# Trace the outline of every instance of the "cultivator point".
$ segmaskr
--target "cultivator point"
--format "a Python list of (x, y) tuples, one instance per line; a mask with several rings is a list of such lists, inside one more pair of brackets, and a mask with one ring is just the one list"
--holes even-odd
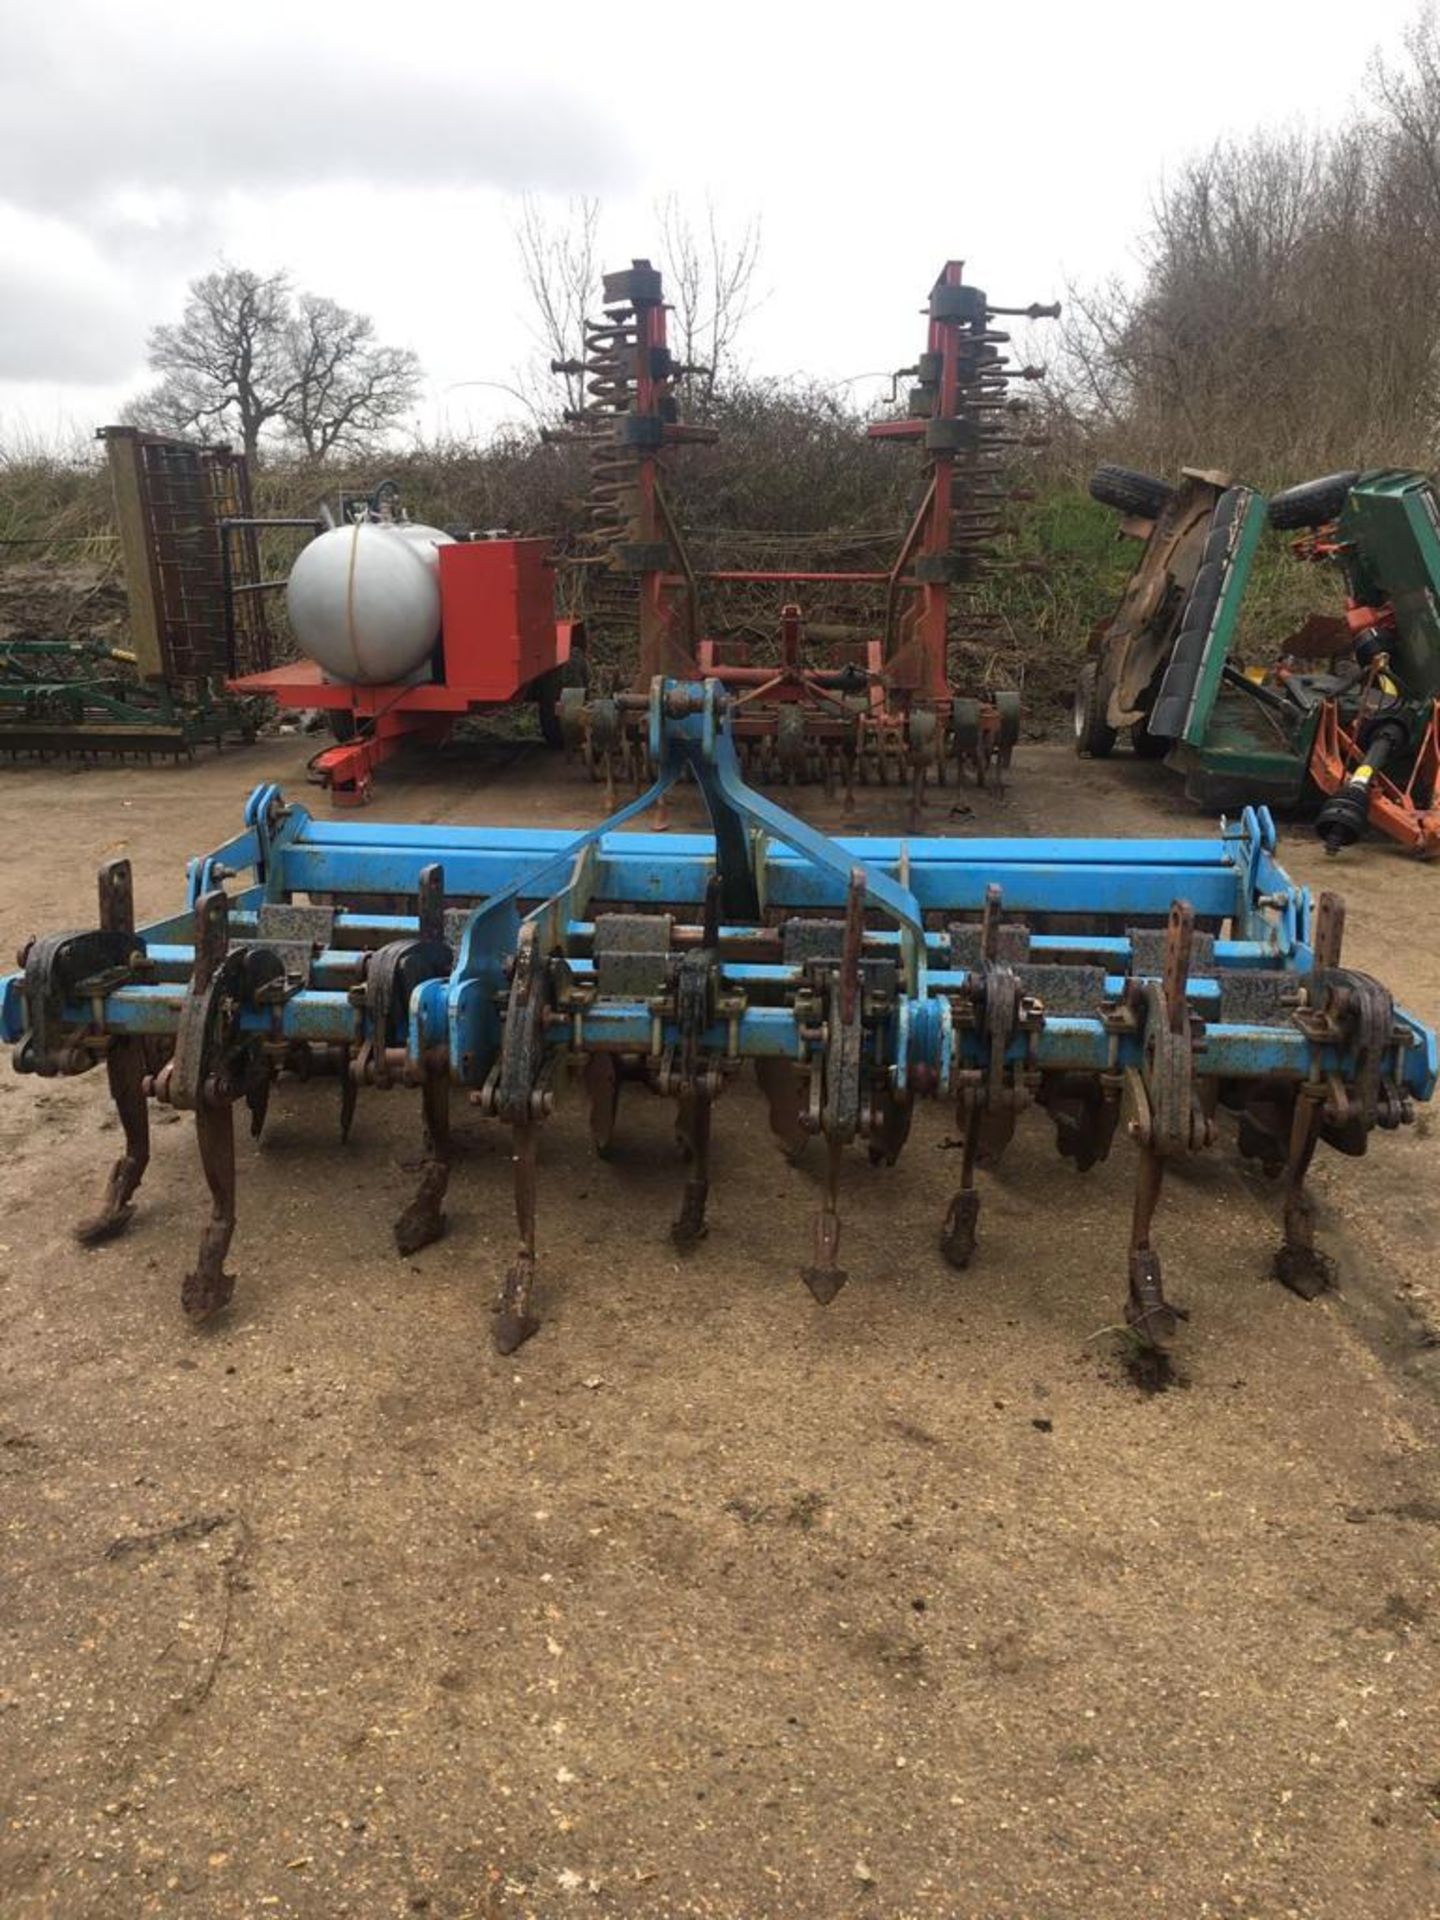
[[(999, 1158), (1027, 1107), (1050, 1117), (1060, 1153), (1084, 1172), (1124, 1133), (1138, 1153), (1124, 1308), (1137, 1345), (1163, 1358), (1183, 1316), (1166, 1295), (1153, 1226), (1166, 1168), (1214, 1143), (1223, 1115), (1234, 1115), (1239, 1150), (1284, 1181), (1276, 1276), (1304, 1295), (1325, 1287), (1331, 1270), (1315, 1243), (1305, 1180), (1317, 1144), (1363, 1154), (1373, 1132), (1403, 1126), (1436, 1085), (1435, 1039), (1371, 977), (1341, 965), (1342, 907), (1292, 885), (1275, 861), (1268, 815), (1249, 812), (1211, 841), (828, 839), (743, 784), (735, 754), (735, 701), (718, 686), (656, 680), (645, 713), (655, 785), (592, 832), (316, 822), (269, 786), (255, 790), (239, 837), (191, 865), (186, 909), (137, 931), (126, 862), (104, 868), (94, 929), (35, 940), (0, 989), (0, 1024), (22, 1072), (69, 1075), (104, 1062), (125, 1138), (96, 1215), (79, 1232), (90, 1243), (126, 1226), (149, 1158), (148, 1100), (191, 1112), (212, 1209), (181, 1302), (199, 1320), (226, 1306), (235, 1283), (224, 1267), (236, 1222), (235, 1106), (243, 1101), (258, 1134), (276, 1075), (335, 1076), (343, 1137), (360, 1089), (413, 1091), (425, 1148), (415, 1196), (395, 1228), (405, 1254), (439, 1236), (450, 1166), (450, 1097), (457, 1089), (511, 1134), (518, 1247), (500, 1286), (494, 1340), (508, 1354), (537, 1330), (539, 1149), (547, 1117), (569, 1083), (583, 1089), (596, 1151), (609, 1151), (622, 1088), (635, 1084), (674, 1101), (687, 1162), (670, 1237), (689, 1250), (706, 1234), (713, 1103), (752, 1065), (786, 1154), (823, 1140), (826, 1184), (801, 1274), (815, 1300), (831, 1301), (843, 1286), (841, 1207), (845, 1148), (861, 1139), (875, 1163), (894, 1164), (923, 1102), (953, 1108), (963, 1141), (957, 1189), (940, 1226), (939, 1252), (961, 1270), (976, 1257), (980, 1169)], [(708, 834), (622, 832), (683, 775), (693, 776), (710, 816)]]

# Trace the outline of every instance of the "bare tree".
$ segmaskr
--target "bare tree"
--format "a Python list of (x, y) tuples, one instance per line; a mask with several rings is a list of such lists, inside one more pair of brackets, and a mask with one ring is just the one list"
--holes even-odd
[(681, 362), (704, 370), (687, 376), (688, 398), (702, 409), (710, 400), (718, 383), (732, 372), (737, 339), (755, 304), (754, 280), (761, 252), (761, 223), (753, 216), (730, 238), (723, 233), (713, 202), (706, 200), (704, 227), (699, 232), (676, 196), (671, 193), (657, 206), (662, 258), (674, 314), (673, 348)]
[(1304, 469), (1390, 461), (1430, 465), (1440, 412), (1440, 38), (1427, 14), (1407, 39), (1408, 65), (1374, 70), (1377, 107), (1317, 135), (1265, 134), (1222, 143), (1179, 169), (1156, 196), (1135, 282), (1070, 291), (1061, 384), (1075, 416), (1110, 453), (1167, 470), (1182, 463), (1225, 466), (1259, 482), (1293, 478)]
[(192, 282), (179, 324), (156, 326), (150, 337), (147, 360), (161, 381), (126, 411), (138, 423), (176, 432), (197, 431), (213, 436), (233, 433), (253, 460), (262, 434), (294, 401), (296, 376), (286, 340), (291, 308), (291, 286), (284, 272), (263, 276), (246, 269), (222, 268)]
[[(656, 207), (667, 296), (673, 310), (670, 341), (677, 360), (704, 370), (686, 377), (686, 397), (693, 409), (704, 409), (722, 380), (735, 371), (735, 348), (744, 323), (754, 306), (754, 280), (760, 253), (760, 222), (753, 218), (732, 238), (723, 233), (715, 208), (707, 202), (703, 228), (697, 228), (673, 194)], [(568, 201), (564, 221), (556, 224), (529, 195), (522, 202), (515, 235), (535, 333), (547, 361), (578, 363), (584, 357), (584, 319), (598, 316), (602, 284), (599, 253), (600, 201), (585, 196)], [(566, 409), (577, 411), (585, 402), (583, 374), (563, 375)], [(550, 393), (560, 392), (547, 370), (545, 377)]]
[(294, 294), (285, 273), (262, 276), (248, 269), (222, 268), (192, 283), (180, 322), (152, 331), (148, 357), (159, 383), (125, 409), (128, 420), (165, 431), (235, 436), (250, 459), (256, 459), (265, 439), (294, 440), (311, 456), (322, 457), (334, 448), (352, 447), (384, 431), (414, 400), (420, 377), (419, 363), (409, 350), (383, 347), (376, 339), (372, 320), (322, 297)]
[[(563, 225), (552, 221), (531, 195), (525, 195), (514, 231), (535, 333), (547, 361), (574, 363), (584, 358), (584, 318), (598, 307), (600, 280), (597, 252), (601, 206), (598, 199), (583, 195), (569, 200)], [(583, 375), (566, 373), (563, 377), (566, 408), (576, 411), (584, 402)], [(546, 369), (545, 392), (555, 394), (554, 376)]]
[(288, 330), (288, 356), (294, 375), (292, 396), (281, 415), (286, 427), (311, 458), (322, 459), (332, 450), (362, 447), (384, 431), (415, 401), (420, 381), (420, 362), (410, 349), (384, 347), (376, 341), (373, 320), (320, 296), (304, 295)]

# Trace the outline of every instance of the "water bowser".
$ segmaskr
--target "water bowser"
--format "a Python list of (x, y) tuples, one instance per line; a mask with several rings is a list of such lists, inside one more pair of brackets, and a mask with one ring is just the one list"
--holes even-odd
[(326, 530), (301, 550), (290, 573), (286, 593), (289, 617), (300, 650), (332, 680), (360, 686), (397, 685), (429, 677), (429, 663), (441, 630), (440, 547), (455, 544), (448, 533), (429, 526), (389, 520), (364, 520)]

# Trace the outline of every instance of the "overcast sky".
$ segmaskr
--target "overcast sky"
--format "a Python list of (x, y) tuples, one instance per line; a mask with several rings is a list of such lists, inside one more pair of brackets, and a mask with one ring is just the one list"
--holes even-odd
[(562, 215), (569, 195), (600, 195), (607, 264), (658, 251), (655, 204), (673, 191), (703, 219), (707, 195), (733, 226), (762, 216), (761, 302), (746, 331), (743, 355), (756, 370), (843, 378), (899, 364), (919, 347), (917, 307), (944, 258), (958, 255), (992, 296), (1017, 305), (1129, 266), (1152, 191), (1167, 167), (1228, 131), (1341, 116), (1361, 96), (1369, 50), (1396, 46), (1416, 0), (1207, 1), (1203, 8), (1071, 0), (977, 6), (973, 0), (907, 0), (903, 6), (737, 0), (647, 8), (434, 0), (418, 8), (356, 0), (324, 9), (254, 0), (227, 10), (160, 0), (0, 0), (0, 436), (83, 437), (144, 382), (147, 329), (178, 314), (187, 280), (218, 262), (290, 271), (298, 285), (372, 314), (385, 341), (415, 348), (428, 376), (422, 426), (479, 432), (515, 409), (502, 392), (463, 383), (508, 380), (533, 351), (512, 233), (521, 193)]

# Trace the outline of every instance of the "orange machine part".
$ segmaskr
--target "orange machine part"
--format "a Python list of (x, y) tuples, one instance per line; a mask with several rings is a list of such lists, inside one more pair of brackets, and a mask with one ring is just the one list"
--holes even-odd
[(569, 625), (555, 622), (550, 540), (539, 538), (465, 542), (439, 548), (444, 682), (454, 695), (476, 701), (507, 702), (542, 674), (564, 661), (569, 655)]
[[(1368, 818), (1372, 827), (1425, 859), (1440, 856), (1440, 701), (1435, 701), (1407, 783), (1403, 788), (1379, 771), (1374, 777), (1368, 798)], [(1336, 793), (1365, 756), (1355, 737), (1341, 724), (1336, 702), (1328, 699), (1322, 707), (1310, 761), (1310, 776), (1325, 795)]]

